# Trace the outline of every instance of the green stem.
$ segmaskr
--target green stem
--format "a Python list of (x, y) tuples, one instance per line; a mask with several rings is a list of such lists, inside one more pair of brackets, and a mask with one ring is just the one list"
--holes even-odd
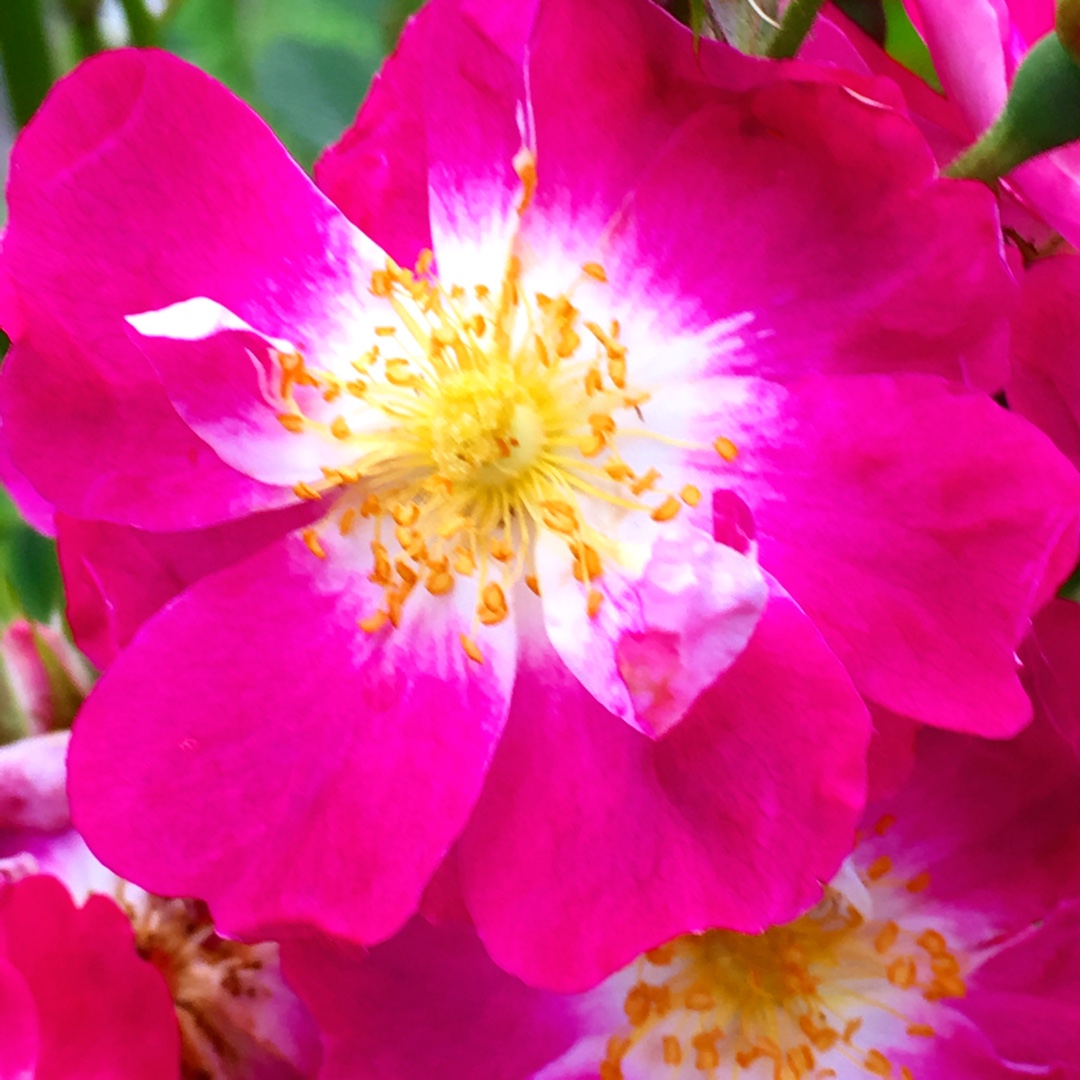
[(780, 26), (766, 50), (766, 56), (773, 59), (794, 58), (808, 33), (825, 0), (791, 0), (784, 12)]
[(41, 103), (53, 80), (55, 70), (48, 43), (40, 0), (1, 0), (0, 5), (0, 51), (8, 94), (15, 121), (20, 128), (28, 121)]
[(66, 0), (67, 12), (72, 24), (78, 55), (83, 59), (102, 51), (108, 47), (98, 24), (99, 0)]
[(978, 180), (990, 185), (1032, 155), (1022, 140), (1006, 138), (1003, 124), (999, 121), (992, 126), (978, 141), (964, 151), (943, 170), (943, 175), (950, 178)]
[(156, 45), (158, 41), (158, 23), (142, 0), (121, 0), (129, 30), (131, 44), (144, 47)]

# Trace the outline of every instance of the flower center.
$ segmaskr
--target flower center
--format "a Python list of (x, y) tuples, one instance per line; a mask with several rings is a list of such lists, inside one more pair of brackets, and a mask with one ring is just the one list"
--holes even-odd
[(264, 1006), (273, 991), (263, 978), (264, 969), (275, 962), (276, 945), (249, 945), (224, 939), (215, 934), (208, 910), (200, 901), (164, 898), (150, 895), (140, 904), (129, 903), (122, 894), (118, 899), (132, 921), (138, 953), (163, 974), (174, 1002), (181, 1036), (182, 1076), (187, 1080), (230, 1074), (238, 1064), (240, 1048), (249, 1046), (256, 1024), (253, 1011)]
[[(654, 1063), (650, 1076), (728, 1078), (745, 1073), (757, 1080), (810, 1080), (848, 1074), (853, 1063), (867, 1076), (913, 1080), (909, 1067), (891, 1061), (885, 1049), (874, 1045), (874, 1033), (897, 1025), (901, 1037), (932, 1038), (936, 1031), (926, 1020), (927, 1003), (964, 996), (963, 964), (936, 928), (906, 929), (900, 921), (867, 918), (837, 889), (830, 887), (821, 903), (799, 919), (755, 936), (720, 930), (682, 937), (649, 952), (638, 963), (638, 977), (623, 1001), (629, 1026), (611, 1037), (600, 1070), (601, 1080), (621, 1080), (630, 1061)], [(890, 880), (892, 865), (885, 856), (869, 865), (862, 879), (875, 892), (891, 891), (889, 907), (896, 911), (898, 895), (909, 902), (930, 883), (925, 872), (905, 882)]]
[[(528, 294), (522, 285), (520, 261), (512, 255), (498, 286), (446, 287), (432, 276), (433, 253), (423, 251), (413, 271), (389, 262), (371, 275), (370, 293), (386, 307), (386, 325), (375, 326), (372, 346), (353, 362), (350, 378), (310, 368), (301, 355), (274, 355), (280, 369), (280, 395), (287, 408), (278, 417), (287, 430), (345, 443), (354, 456), (346, 467), (324, 467), (322, 482), (297, 484), (296, 493), (307, 500), (333, 497), (333, 506), (321, 524), (306, 530), (305, 539), (314, 556), (326, 557), (320, 533), (330, 525), (347, 537), (362, 519), (373, 521), (371, 580), (385, 589), (385, 604), (359, 621), (371, 633), (399, 624), (403, 603), (418, 585), (439, 596), (450, 592), (461, 576), (479, 578), (474, 626), (498, 624), (509, 615), (508, 595), (521, 579), (538, 595), (541, 588), (532, 559), (532, 543), (542, 530), (557, 535), (566, 546), (589, 616), (597, 616), (605, 594), (596, 585), (608, 560), (618, 561), (618, 545), (595, 524), (592, 508), (602, 503), (622, 514), (643, 513), (659, 524), (673, 519), (684, 505), (697, 506), (702, 493), (691, 485), (666, 487), (659, 468), (629, 466), (623, 451), (632, 439), (696, 450), (709, 449), (650, 432), (642, 411), (651, 393), (630, 381), (628, 353), (617, 322), (587, 319), (570, 295)], [(535, 164), (528, 154), (515, 162), (525, 191), (519, 213), (524, 213), (535, 181)], [(585, 263), (579, 281), (607, 284), (607, 273), (599, 263)], [(483, 657), (471, 634), (461, 638), (466, 654), (480, 663)], [(713, 444), (725, 461), (738, 452), (727, 438)], [(327, 404), (340, 409), (327, 419)]]

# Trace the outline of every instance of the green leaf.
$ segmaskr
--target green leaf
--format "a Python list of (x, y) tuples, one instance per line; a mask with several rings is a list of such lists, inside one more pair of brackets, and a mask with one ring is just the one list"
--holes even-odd
[(920, 77), (938, 92), (942, 92), (942, 87), (926, 44), (911, 21), (904, 7), (903, 0), (884, 0), (886, 27), (885, 47), (888, 54), (905, 67)]

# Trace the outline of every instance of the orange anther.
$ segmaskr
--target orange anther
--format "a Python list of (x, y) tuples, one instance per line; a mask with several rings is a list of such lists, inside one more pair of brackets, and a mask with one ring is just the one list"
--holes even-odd
[(453, 554), (453, 566), (455, 571), (464, 576), (470, 576), (475, 572), (476, 566), (475, 560), (471, 552), (467, 549), (459, 546), (455, 550)]
[(444, 595), (449, 593), (453, 589), (454, 583), (454, 578), (448, 571), (438, 571), (431, 573), (426, 582), (426, 587), (429, 592), (434, 595)]
[(354, 525), (358, 512), (355, 507), (348, 507), (343, 512), (339, 524), (339, 531), (343, 536), (348, 534)]
[(483, 664), (483, 654), (474, 640), (465, 634), (460, 634), (460, 640), (464, 651), (469, 659), (479, 664)]
[(966, 984), (958, 975), (935, 977), (923, 995), (927, 1000), (932, 1001), (944, 998), (962, 998), (966, 996)]
[(591, 261), (583, 264), (582, 269), (586, 275), (601, 283), (606, 283), (608, 279), (606, 272), (603, 266), (597, 262)]
[(593, 367), (586, 373), (584, 381), (586, 393), (590, 396), (603, 390), (603, 386), (602, 375), (598, 368)]
[(388, 623), (389, 617), (385, 611), (379, 610), (372, 615), (358, 621), (358, 626), (367, 633), (375, 633)]
[(886, 814), (874, 825), (874, 832), (879, 836), (883, 837), (896, 823), (896, 816), (892, 814)]
[(604, 597), (598, 590), (592, 589), (588, 592), (586, 608), (589, 618), (596, 618), (601, 608)]
[(598, 553), (592, 546), (584, 543), (573, 542), (569, 546), (574, 559), (574, 567), (573, 571), (575, 578), (579, 581), (591, 580), (600, 576), (602, 571), (601, 561)]
[(609, 436), (614, 434), (617, 429), (615, 421), (609, 414), (596, 412), (592, 414), (588, 417), (588, 421), (593, 432), (600, 435)]
[(382, 509), (380, 499), (374, 493), (370, 493), (365, 498), (360, 508), (360, 515), (366, 518), (379, 515)]
[(713, 446), (722, 459), (729, 463), (735, 460), (738, 454), (738, 449), (735, 443), (727, 437), (721, 436), (714, 441)]
[(371, 292), (376, 296), (382, 297), (389, 296), (392, 290), (392, 282), (389, 274), (382, 269), (373, 271), (371, 278)]
[(602, 435), (592, 433), (579, 439), (578, 444), (578, 448), (583, 457), (588, 458), (592, 458), (600, 454), (606, 445), (605, 440)]
[(342, 387), (340, 383), (335, 382), (322, 393), (323, 401), (330, 402), (335, 400), (341, 395)]
[(630, 486), (631, 491), (635, 496), (639, 496), (653, 487), (657, 480), (661, 478), (659, 471), (654, 468), (650, 468), (646, 473), (636, 479)]
[(639, 1027), (645, 1024), (649, 1017), (651, 1010), (651, 999), (645, 987), (640, 983), (632, 987), (624, 1000), (623, 1009), (632, 1026)]
[(494, 582), (489, 582), (482, 589), (479, 604), (477, 608), (477, 616), (483, 625), (494, 625), (504, 620), (508, 614), (508, 609), (504, 593), (500, 585)]
[(929, 887), (931, 879), (930, 875), (928, 871), (922, 871), (908, 881), (905, 885), (906, 890), (912, 893), (918, 893), (923, 891)]
[(570, 535), (577, 529), (577, 515), (575, 510), (570, 504), (560, 500), (549, 500), (541, 504), (543, 524), (554, 531)]
[(330, 426), (330, 431), (333, 436), (340, 440), (344, 440), (350, 437), (351, 432), (346, 421), (341, 415), (334, 419)]
[(958, 975), (960, 971), (960, 966), (958, 960), (950, 953), (946, 953), (941, 955), (933, 956), (930, 964), (932, 972), (936, 975), (942, 977), (949, 977)]
[(609, 358), (607, 367), (609, 377), (614, 385), (620, 390), (625, 389), (626, 383), (627, 367), (625, 359), (622, 355), (610, 355), (609, 351)]
[(662, 1036), (662, 1050), (664, 1063), (670, 1066), (677, 1066), (681, 1064), (683, 1059), (683, 1055), (681, 1047), (677, 1037), (669, 1035)]
[(357, 379), (346, 382), (345, 387), (348, 393), (353, 396), (359, 398), (365, 397), (367, 390), (367, 385), (363, 380)]
[(302, 537), (305, 544), (312, 553), (312, 554), (321, 559), (326, 558), (326, 553), (322, 546), (315, 529), (313, 528), (307, 528), (302, 531)]
[(522, 192), (518, 203), (515, 209), (518, 215), (523, 215), (532, 201), (538, 181), (536, 157), (532, 150), (523, 145), (514, 156), (512, 160), (513, 167), (522, 183)]
[(854, 1018), (846, 1022), (843, 1030), (842, 1037), (843, 1042), (850, 1045), (852, 1040), (857, 1032), (861, 1029), (863, 1022), (862, 1018)]
[(888, 921), (875, 938), (874, 945), (876, 951), (882, 955), (888, 952), (896, 942), (899, 936), (900, 929), (898, 925), (895, 921)]
[(511, 560), (515, 554), (513, 546), (504, 538), (493, 538), (489, 545), (489, 550), (491, 557), (497, 561), (505, 563)]
[(300, 482), (293, 486), (294, 493), (300, 498), (309, 501), (316, 501), (322, 498), (321, 494), (305, 482)]
[(394, 564), (399, 576), (408, 588), (410, 588), (415, 585), (418, 579), (418, 575), (415, 569), (404, 560), (398, 557)]
[(934, 1028), (927, 1024), (921, 1023), (915, 1023), (910, 1025), (906, 1028), (906, 1032), (909, 1036), (918, 1037), (932, 1037), (936, 1034)]
[(289, 413), (278, 415), (277, 419), (286, 430), (293, 433), (297, 433), (302, 432), (307, 422), (304, 417), (300, 415)]
[(414, 385), (419, 381), (416, 375), (409, 371), (409, 361), (404, 358), (394, 358), (385, 363), (385, 373), (387, 381), (392, 385), (398, 387), (409, 387)]
[(878, 881), (889, 873), (892, 868), (892, 861), (890, 857), (886, 855), (882, 855), (875, 859), (866, 870), (867, 877), (872, 881)]
[(560, 327), (555, 347), (556, 355), (562, 359), (568, 358), (576, 352), (581, 342), (580, 336), (569, 324)]
[(948, 952), (947, 942), (941, 933), (932, 929), (926, 929), (917, 938), (915, 942), (931, 956), (941, 956)]
[(374, 328), (374, 333), (379, 337), (391, 337), (395, 335), (397, 331), (397, 328), (393, 326), (378, 326)]
[(633, 469), (628, 466), (625, 462), (618, 460), (612, 460), (604, 464), (604, 470), (611, 479), (617, 482), (622, 482), (632, 480), (635, 476)]
[(908, 956), (898, 958), (888, 965), (886, 972), (889, 982), (902, 989), (907, 989), (915, 985), (917, 978), (917, 967), (914, 959)]
[(525, 576), (524, 579), (527, 586), (535, 595), (540, 596), (540, 587), (538, 579), (535, 575), (530, 574)]
[(426, 274), (430, 269), (433, 264), (434, 256), (432, 250), (425, 248), (419, 252), (416, 264), (416, 274), (421, 275)]
[(649, 516), (656, 522), (665, 522), (673, 519), (679, 512), (681, 508), (679, 501), (673, 496), (669, 495), (662, 504), (654, 509)]
[(415, 524), (419, 517), (420, 509), (418, 505), (414, 502), (407, 503), (395, 503), (391, 505), (390, 510), (391, 516), (397, 525), (406, 528)]
[(709, 1011), (715, 1007), (715, 1000), (713, 994), (707, 987), (700, 985), (695, 985), (687, 991), (684, 1001), (685, 1007), (692, 1011)]
[(864, 1060), (863, 1065), (864, 1069), (874, 1075), (882, 1077), (891, 1077), (893, 1073), (892, 1066), (888, 1059), (879, 1051), (875, 1049), (871, 1049)]
[(701, 490), (692, 485), (685, 485), (680, 492), (680, 497), (684, 503), (691, 507), (696, 507), (700, 503), (702, 496)]

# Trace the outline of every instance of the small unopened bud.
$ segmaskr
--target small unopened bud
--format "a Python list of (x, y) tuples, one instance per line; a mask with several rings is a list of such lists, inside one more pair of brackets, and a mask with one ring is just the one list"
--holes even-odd
[(57, 627), (34, 623), (25, 619), (16, 619), (0, 633), (0, 744), (28, 735), (69, 728), (76, 713), (92, 684), (91, 672), (85, 660)]

